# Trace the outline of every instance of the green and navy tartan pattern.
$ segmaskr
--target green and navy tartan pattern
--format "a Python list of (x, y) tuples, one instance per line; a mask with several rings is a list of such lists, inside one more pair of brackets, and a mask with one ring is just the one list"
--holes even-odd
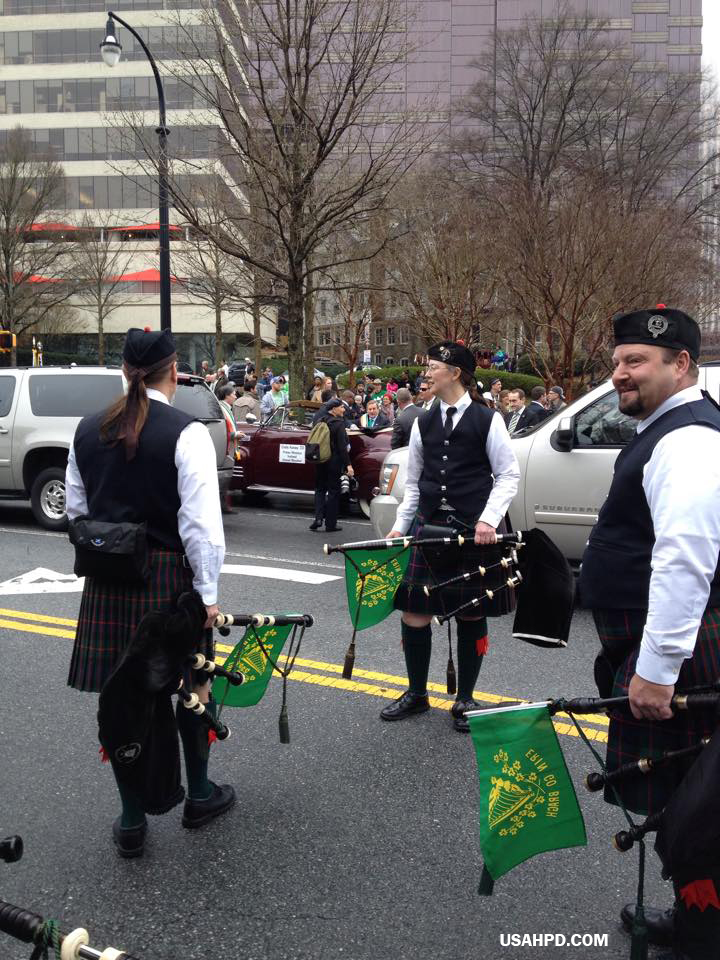
[(183, 554), (159, 548), (150, 552), (151, 577), (146, 585), (109, 584), (87, 577), (84, 585), (67, 685), (83, 691), (99, 692), (128, 645), (141, 619), (150, 611), (170, 612), (178, 595), (184, 591), (192, 589), (193, 572), (184, 562)]
[[(634, 719), (628, 712), (611, 711), (607, 747), (607, 768), (612, 770), (645, 757), (657, 758), (665, 751), (681, 749), (695, 744), (702, 738), (711, 736), (718, 725), (714, 710), (679, 711), (672, 719), (660, 722)], [(646, 616), (646, 611), (629, 610), (594, 610), (593, 615), (600, 640), (604, 647), (619, 649), (625, 646), (630, 651), (616, 672), (612, 697), (626, 696), (634, 673)], [(661, 811), (687, 771), (688, 765), (672, 764), (645, 775), (628, 778), (615, 785), (626, 807), (633, 812), (647, 815)], [(683, 662), (675, 690), (679, 692), (695, 686), (713, 683), (720, 677), (720, 608), (706, 609), (702, 619), (693, 656)], [(606, 788), (605, 799), (611, 803), (617, 802), (614, 793)]]

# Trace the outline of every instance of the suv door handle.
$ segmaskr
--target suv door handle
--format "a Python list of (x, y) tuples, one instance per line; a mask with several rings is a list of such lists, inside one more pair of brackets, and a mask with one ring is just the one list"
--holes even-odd
[(9, 430), (3, 427), (0, 427), (0, 434), (8, 434), (9, 432)]

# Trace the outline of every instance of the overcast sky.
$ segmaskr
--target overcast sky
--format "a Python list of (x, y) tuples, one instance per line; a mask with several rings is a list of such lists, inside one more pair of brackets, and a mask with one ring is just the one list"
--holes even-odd
[(716, 82), (720, 80), (720, 0), (703, 0), (703, 28), (702, 32), (703, 54), (703, 66), (713, 68)]

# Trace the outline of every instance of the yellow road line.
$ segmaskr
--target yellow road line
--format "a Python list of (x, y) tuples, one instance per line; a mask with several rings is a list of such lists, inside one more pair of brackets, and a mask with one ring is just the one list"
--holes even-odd
[[(346, 680), (340, 676), (343, 668), (340, 664), (297, 658), (296, 664), (336, 675), (330, 676), (294, 669), (289, 676), (291, 680), (379, 697), (390, 701), (397, 697), (397, 690), (355, 680)], [(13, 620), (0, 617), (0, 627), (23, 632), (74, 639), (75, 630), (64, 630), (41, 625), (55, 623), (76, 627), (77, 621), (0, 608), (0, 614), (9, 614), (19, 619)], [(353, 671), (355, 676), (406, 687), (406, 678), (358, 668)], [(482, 702), (499, 703), (511, 701), (517, 698), (477, 691), (474, 696)], [(573, 724), (554, 718), (555, 728), (559, 733), (577, 737), (578, 733)], [(607, 743), (607, 732), (583, 726), (583, 731), (588, 739)], [(437, 709), (449, 709), (453, 701), (447, 698), (430, 696), (430, 705)], [(607, 725), (607, 717), (597, 715), (582, 721)], [(218, 642), (215, 647), (219, 652), (230, 653), (234, 647)], [(445, 693), (445, 687), (436, 683), (427, 683), (430, 691)], [(20, 618), (37, 621), (37, 624), (23, 622)], [(217, 662), (225, 662), (219, 658)]]
[[(405, 690), (407, 686), (407, 678), (359, 668), (354, 668), (352, 677), (360, 677), (364, 679), (374, 680), (398, 686)], [(305, 667), (341, 675), (343, 668), (341, 664), (297, 658), (295, 662), (297, 666)], [(521, 698), (494, 694), (482, 691), (474, 691), (474, 698), (483, 703), (497, 703), (516, 702)], [(584, 716), (583, 723), (590, 723), (605, 727), (610, 723), (607, 716), (601, 714)], [(428, 681), (427, 686), (431, 692), (446, 693), (446, 685)], [(216, 643), (216, 649), (221, 652), (230, 653), (234, 648), (226, 644)], [(570, 721), (569, 715), (562, 713), (556, 715)], [(566, 724), (574, 731), (572, 723)], [(446, 700), (442, 699), (438, 702), (444, 704)], [(355, 689), (353, 687), (342, 689)]]
[(75, 628), (77, 625), (77, 620), (55, 617), (28, 612), (0, 608), (0, 616), (8, 616), (17, 619), (35, 621), (45, 623), (64, 625)]
[(75, 639), (75, 631), (63, 630), (55, 628), (4, 619), (0, 618), (0, 628), (3, 627), (24, 632), (29, 632), (44, 635), (48, 635), (71, 639)]

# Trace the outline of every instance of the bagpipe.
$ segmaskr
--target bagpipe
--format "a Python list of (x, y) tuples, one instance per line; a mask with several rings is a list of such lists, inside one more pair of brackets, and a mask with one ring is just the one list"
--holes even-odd
[[(124, 951), (109, 946), (101, 950), (90, 947), (88, 930), (79, 928), (67, 933), (61, 932), (56, 922), (25, 909), (0, 900), (0, 932), (20, 941), (34, 946), (31, 960), (37, 960), (41, 957), (48, 958), (50, 950), (62, 960), (138, 960), (138, 958)], [(23, 855), (23, 842), (19, 836), (13, 836), (0, 840), (0, 860), (10, 863), (19, 861)]]
[[(545, 851), (587, 844), (583, 818), (551, 718), (558, 714), (568, 715), (601, 770), (587, 774), (584, 785), (592, 794), (604, 789), (621, 809), (629, 825), (615, 834), (612, 842), (617, 850), (625, 853), (637, 845), (640, 855), (637, 899), (632, 934), (631, 959), (647, 958), (647, 934), (643, 905), (644, 889), (645, 837), (655, 832), (655, 849), (661, 860), (664, 878), (688, 883), (689, 897), (700, 903), (713, 894), (689, 881), (716, 874), (720, 852), (720, 730), (683, 748), (667, 750), (608, 769), (577, 720), (578, 716), (630, 710), (629, 696), (604, 698), (560, 698), (531, 704), (518, 702), (466, 712), (476, 756), (480, 781), (480, 842), (485, 862), (478, 892), (491, 895), (495, 880), (523, 861)], [(632, 778), (643, 777), (675, 766), (679, 782), (665, 807), (636, 823), (624, 803), (617, 785)], [(689, 688), (675, 694), (670, 702), (674, 713), (712, 711), (715, 725), (720, 721), (720, 680), (713, 684)]]
[[(448, 555), (444, 565), (450, 575), (439, 578), (433, 574), (433, 582), (422, 587), (426, 597), (439, 597), (443, 611), (433, 618), (438, 625), (448, 624), (449, 654), (447, 677), (447, 693), (456, 693), (449, 623), (453, 618), (465, 616), (503, 615), (514, 610), (513, 636), (533, 645), (550, 648), (567, 646), (574, 604), (574, 576), (565, 558), (552, 541), (539, 529), (496, 534), (495, 543), (483, 547), (474, 544), (474, 529), (451, 515), (446, 536), (434, 535), (445, 528), (425, 527), (419, 536), (405, 536), (324, 546), (325, 554), (339, 553), (344, 556), (346, 586), (352, 633), (343, 668), (343, 677), (350, 680), (354, 665), (358, 632), (379, 623), (393, 611), (394, 597), (406, 574), (414, 549), (425, 557)], [(469, 599), (450, 609), (446, 608), (443, 596), (462, 584), (466, 590), (477, 584)], [(472, 564), (462, 563), (462, 572), (456, 572), (465, 551), (472, 560)], [(505, 603), (498, 605), (498, 599), (510, 597)]]
[[(305, 629), (313, 623), (309, 615), (220, 614), (214, 623), (225, 636), (233, 625), (248, 628), (223, 665), (214, 658), (212, 631), (204, 629), (208, 613), (199, 595), (194, 590), (180, 595), (171, 614), (152, 612), (142, 618), (123, 657), (101, 690), (98, 709), (99, 738), (103, 760), (111, 763), (118, 781), (132, 790), (146, 814), (164, 814), (183, 800), (177, 721), (171, 698), (178, 696), (177, 710), (187, 709), (207, 725), (209, 742), (226, 740), (231, 733), (221, 716), (223, 706), (249, 706), (261, 700), (273, 670), (283, 678), (283, 697), (279, 724), (281, 742), (289, 744), (289, 726), (286, 698), (286, 683), (293, 666)], [(208, 680), (212, 683), (212, 698), (205, 704), (194, 688), (203, 687)], [(278, 662), (291, 630), (290, 647), (283, 666)]]

